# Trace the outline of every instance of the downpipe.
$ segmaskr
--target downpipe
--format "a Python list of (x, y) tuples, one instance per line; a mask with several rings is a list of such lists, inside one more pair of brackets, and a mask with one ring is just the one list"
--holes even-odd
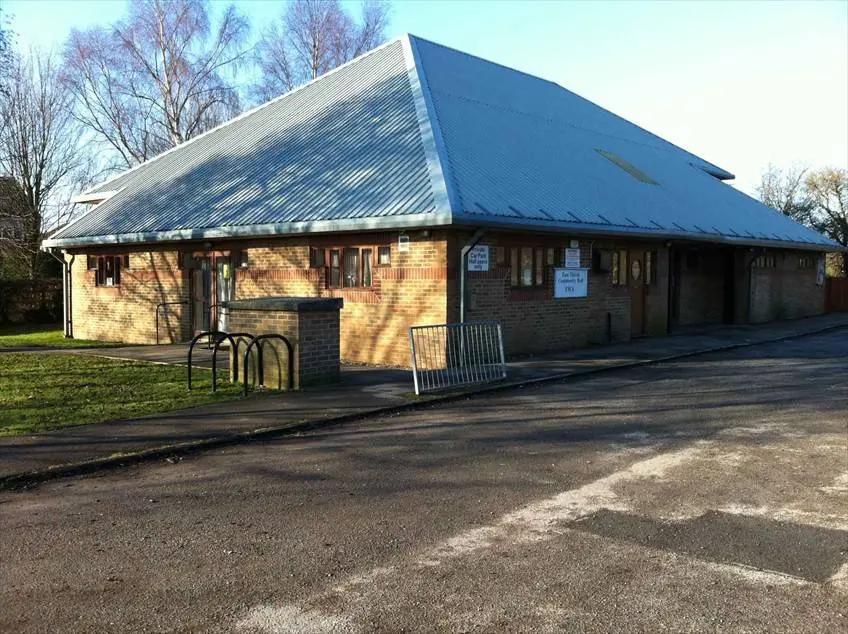
[(48, 248), (44, 250), (48, 253), (62, 265), (63, 316), (63, 333), (65, 338), (73, 338), (73, 331), (71, 297), (72, 290), (71, 279), (71, 267), (73, 264), (76, 256), (72, 254), (69, 261), (64, 258), (64, 251), (62, 257), (57, 256), (54, 249)]

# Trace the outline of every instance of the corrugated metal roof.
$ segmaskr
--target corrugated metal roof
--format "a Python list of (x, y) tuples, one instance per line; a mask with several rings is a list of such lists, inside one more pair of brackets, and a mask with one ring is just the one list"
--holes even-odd
[[(500, 217), (518, 224), (593, 226), (613, 233), (637, 229), (643, 232), (673, 235), (685, 234), (701, 239), (756, 237), (760, 239), (829, 245), (834, 243), (717, 179), (732, 175), (553, 83), (416, 38), (415, 45), (441, 132), (460, 207), (454, 210), (454, 223), (462, 217), (472, 223)], [(603, 155), (618, 156), (657, 183), (642, 182)]]
[[(832, 246), (830, 241), (718, 180), (732, 174), (547, 81), (411, 36), (403, 36), (306, 85), (96, 187), (88, 193), (117, 192), (46, 242), (48, 246), (320, 231), (454, 224), (528, 225), (590, 231), (665, 236), (681, 235), (711, 241), (786, 242)], [(633, 176), (644, 173), (654, 184)]]

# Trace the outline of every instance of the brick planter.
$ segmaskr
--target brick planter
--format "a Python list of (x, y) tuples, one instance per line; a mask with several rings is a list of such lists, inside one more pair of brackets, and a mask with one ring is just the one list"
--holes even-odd
[[(228, 303), (230, 332), (246, 332), (253, 335), (278, 334), (287, 338), (293, 347), (294, 357), (294, 389), (338, 381), (340, 376), (340, 312), (344, 300), (336, 298), (270, 297), (238, 300)], [(288, 363), (286, 346), (281, 341), (271, 339), (263, 342), (263, 375), (265, 385), (275, 389), (282, 373), (283, 388), (287, 385)], [(251, 355), (251, 367), (248, 372), (249, 380), (253, 381), (258, 357), (255, 345)], [(243, 379), (242, 362), (246, 344), (238, 346), (239, 382)]]

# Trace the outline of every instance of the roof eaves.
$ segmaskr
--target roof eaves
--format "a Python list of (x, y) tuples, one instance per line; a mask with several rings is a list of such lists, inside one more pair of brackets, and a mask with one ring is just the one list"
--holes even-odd
[(433, 195), (437, 212), (450, 214), (460, 209), (458, 194), (451, 174), (449, 158), (432, 100), (426, 77), (417, 47), (416, 37), (407, 33), (400, 36), (414, 101)]
[(556, 221), (546, 221), (540, 219), (505, 217), (483, 214), (453, 214), (453, 224), (457, 226), (504, 228), (527, 231), (545, 231), (565, 234), (606, 236), (619, 235), (651, 239), (672, 239), (744, 246), (758, 246), (776, 248), (789, 248), (818, 251), (838, 251), (846, 249), (824, 237), (822, 242), (768, 239), (720, 234), (692, 232), (684, 230), (653, 230), (649, 228), (596, 223)]
[(167, 242), (232, 238), (246, 238), (282, 235), (294, 235), (356, 231), (367, 231), (445, 226), (451, 224), (451, 213), (437, 212), (416, 214), (299, 222), (288, 222), (260, 225), (229, 226), (194, 229), (181, 229), (169, 231), (62, 238), (53, 236), (42, 243), (43, 248), (63, 248), (123, 244), (151, 244)]

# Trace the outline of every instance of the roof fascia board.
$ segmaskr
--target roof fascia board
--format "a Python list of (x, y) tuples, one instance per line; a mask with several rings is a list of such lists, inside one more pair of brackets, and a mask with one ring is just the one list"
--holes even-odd
[(91, 193), (115, 180), (139, 169), (151, 163), (217, 131), (231, 124), (246, 118), (270, 105), (274, 104), (293, 94), (297, 93), (326, 77), (342, 70), (355, 63), (361, 59), (390, 46), (396, 42), (406, 40), (404, 35), (394, 38), (358, 56), (295, 88), (266, 102), (244, 112), (180, 144), (168, 149), (145, 161), (109, 177), (97, 185), (92, 187), (81, 195), (85, 195)]
[(454, 214), (452, 226), (474, 228), (485, 227), (524, 232), (533, 231), (541, 231), (566, 235), (581, 235), (605, 237), (616, 236), (625, 236), (642, 239), (665, 240), (682, 240), (693, 242), (743, 246), (755, 246), (771, 248), (787, 248), (817, 251), (839, 251), (845, 248), (835, 244), (770, 240), (739, 238), (717, 234), (708, 234), (668, 231), (655, 231), (623, 226), (599, 226), (586, 223), (548, 222), (541, 220), (511, 218), (507, 220), (489, 216), (462, 215), (458, 217)]
[(122, 188), (111, 193), (109, 197), (97, 202), (87, 211), (78, 217), (52, 233), (47, 240), (42, 241), (42, 247), (51, 246), (57, 246), (48, 244), (56, 240), (56, 236), (58, 236), (78, 223), (97, 210), (99, 206), (103, 204), (119, 193)]
[(415, 37), (407, 33), (401, 36), (405, 61), (411, 87), (433, 194), (437, 210), (451, 213), (460, 211), (459, 201), (450, 170), (448, 155), (428, 86), (425, 72), (421, 63)]
[(81, 204), (101, 203), (111, 198), (118, 193), (119, 190), (112, 190), (93, 193), (86, 193), (75, 196), (71, 198), (71, 202)]
[(369, 218), (329, 220), (322, 221), (224, 227), (124, 234), (58, 239), (51, 238), (44, 241), (41, 245), (46, 248), (57, 247), (70, 248), (97, 245), (134, 244), (218, 239), (227, 238), (243, 238), (266, 237), (278, 235), (292, 235), (397, 229), (409, 229), (423, 227), (448, 226), (451, 222), (450, 213), (427, 213), (402, 216), (392, 216)]

